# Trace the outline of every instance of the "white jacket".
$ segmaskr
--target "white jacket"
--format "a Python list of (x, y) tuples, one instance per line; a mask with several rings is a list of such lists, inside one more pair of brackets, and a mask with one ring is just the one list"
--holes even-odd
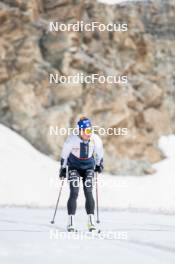
[(63, 149), (61, 154), (61, 158), (63, 162), (62, 166), (63, 168), (70, 164), (71, 162), (71, 166), (73, 166), (75, 162), (77, 164), (75, 165), (83, 168), (91, 159), (95, 160), (95, 165), (100, 165), (100, 163), (103, 158), (103, 145), (101, 140), (99, 136), (95, 134), (92, 134), (90, 140), (88, 141), (83, 141), (79, 136), (71, 134), (66, 140), (64, 144)]

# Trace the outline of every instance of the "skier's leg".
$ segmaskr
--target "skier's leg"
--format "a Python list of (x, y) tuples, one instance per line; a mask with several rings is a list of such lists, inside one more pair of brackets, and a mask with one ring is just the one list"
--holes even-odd
[(68, 177), (70, 188), (70, 194), (67, 205), (68, 215), (75, 215), (76, 211), (77, 204), (77, 200), (79, 191), (79, 174), (77, 170), (69, 170), (69, 179)]
[(88, 215), (91, 214), (93, 215), (94, 214), (95, 204), (92, 191), (93, 189), (93, 185), (94, 171), (92, 170), (88, 170), (85, 173), (84, 177), (83, 175), (83, 187), (86, 200), (85, 205), (86, 211)]
[(74, 217), (76, 212), (78, 192), (79, 192), (79, 175), (77, 171), (78, 170), (69, 170), (69, 179), (68, 177), (70, 188), (70, 194), (67, 205), (68, 215), (68, 224), (67, 229), (69, 232), (73, 232), (77, 230), (76, 229), (74, 225)]
[(85, 206), (88, 217), (88, 227), (89, 231), (91, 231), (96, 230), (94, 218), (94, 214), (95, 204), (92, 191), (93, 189), (93, 183), (94, 171), (92, 170), (87, 170), (83, 178), (83, 184), (84, 192), (86, 200)]

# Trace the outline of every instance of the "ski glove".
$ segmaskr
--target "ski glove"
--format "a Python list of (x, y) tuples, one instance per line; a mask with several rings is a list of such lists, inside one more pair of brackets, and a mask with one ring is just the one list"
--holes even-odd
[(60, 170), (59, 177), (62, 178), (66, 178), (66, 168), (61, 168)]
[(103, 159), (101, 159), (100, 164), (95, 166), (95, 172), (101, 173), (102, 172), (104, 168), (103, 163)]
[(101, 173), (103, 170), (103, 166), (99, 165), (96, 165), (95, 170), (95, 172)]
[(102, 173), (103, 169), (103, 164), (99, 164), (101, 165), (96, 165), (95, 168), (95, 172)]

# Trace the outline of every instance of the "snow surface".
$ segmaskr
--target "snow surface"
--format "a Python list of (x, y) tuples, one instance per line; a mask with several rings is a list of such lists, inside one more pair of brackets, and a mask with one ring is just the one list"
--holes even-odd
[[(60, 181), (58, 177), (59, 169), (59, 163), (42, 154), (33, 147), (23, 138), (8, 128), (0, 125), (0, 155), (1, 159), (0, 166), (0, 195), (1, 193), (0, 205), (40, 207), (54, 207), (58, 194), (58, 190), (60, 186)], [(123, 209), (150, 210), (156, 212), (175, 213), (175, 193), (174, 189), (175, 183), (175, 135), (160, 138), (159, 146), (168, 158), (154, 165), (158, 173), (153, 175), (141, 177), (123, 176), (112, 176), (107, 174), (99, 175), (99, 203), (101, 208), (106, 209)], [(69, 191), (67, 182), (65, 182), (60, 203), (60, 207), (66, 207), (67, 200)], [(78, 202), (78, 207), (84, 207), (84, 195), (81, 187), (80, 195)]]
[[(114, 264), (171, 264), (175, 263), (175, 216), (155, 214), (127, 212), (119, 212), (101, 211), (101, 229), (102, 227), (101, 239), (97, 236), (86, 235), (86, 218), (83, 210), (78, 210), (76, 218), (77, 226), (80, 230), (80, 234), (71, 236), (65, 232), (65, 226), (67, 221), (66, 210), (58, 211), (55, 225), (48, 224), (53, 210), (44, 209), (7, 208), (0, 208), (0, 263), (5, 264), (70, 264), (96, 264), (98, 263), (103, 264), (107, 263)], [(61, 239), (60, 233), (65, 235)]]

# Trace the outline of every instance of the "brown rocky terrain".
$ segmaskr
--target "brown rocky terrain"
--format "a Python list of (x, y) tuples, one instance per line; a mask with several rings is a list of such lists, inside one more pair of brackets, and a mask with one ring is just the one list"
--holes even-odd
[[(53, 126), (65, 127), (74, 126), (78, 114), (85, 113), (90, 117), (94, 123), (100, 126), (118, 128), (124, 127), (128, 128), (128, 136), (104, 136), (106, 170), (114, 173), (139, 175), (152, 172), (151, 164), (162, 159), (162, 154), (157, 146), (158, 138), (162, 135), (175, 132), (175, 21), (175, 0), (159, 1), (135, 2), (124, 5), (104, 5), (94, 1), (62, 0), (0, 0), (0, 122), (13, 129), (26, 138), (38, 149), (58, 160), (65, 137), (61, 136), (50, 136), (48, 127)], [(105, 84), (96, 84), (50, 85), (48, 79), (49, 73), (57, 73), (67, 75), (72, 75), (80, 72), (85, 74), (100, 73), (107, 75), (111, 74), (122, 75), (127, 75), (129, 81), (127, 85)], [(48, 31), (48, 21), (60, 21), (66, 23), (75, 22), (82, 19), (84, 22), (99, 21), (106, 24), (111, 23), (127, 23), (129, 28), (128, 32), (59, 32), (53, 33)]]

